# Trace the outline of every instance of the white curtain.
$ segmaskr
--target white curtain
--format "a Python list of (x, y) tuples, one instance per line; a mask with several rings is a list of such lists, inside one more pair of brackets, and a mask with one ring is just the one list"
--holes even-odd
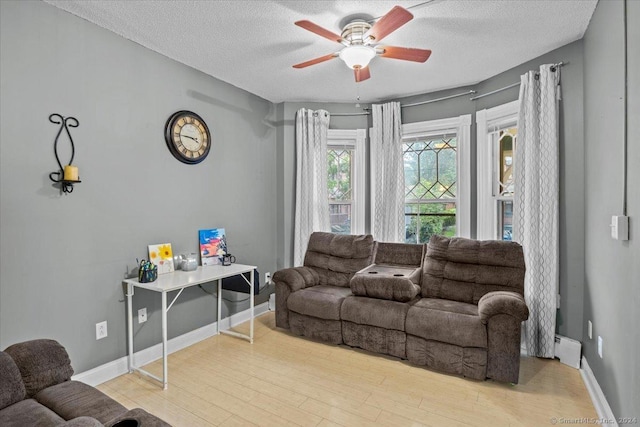
[(303, 108), (297, 111), (296, 118), (296, 196), (294, 239), (294, 266), (302, 266), (309, 238), (313, 231), (331, 231), (330, 226), (327, 181), (327, 139), (330, 117), (328, 112), (324, 110), (315, 111)]
[(404, 215), (404, 172), (400, 102), (391, 102), (385, 104), (372, 106), (373, 116), (373, 129), (371, 137), (371, 160), (372, 178), (371, 183), (372, 209), (372, 234), (376, 240), (386, 242), (404, 242), (405, 238)]
[(522, 244), (526, 261), (525, 298), (530, 310), (530, 316), (525, 325), (525, 333), (528, 355), (553, 359), (556, 322), (556, 296), (558, 292), (559, 258), (558, 227), (559, 207), (559, 142), (558, 119), (559, 71), (549, 63), (540, 67), (539, 73), (531, 71), (522, 76), (519, 99), (518, 136), (515, 159), (514, 230), (514, 239)]

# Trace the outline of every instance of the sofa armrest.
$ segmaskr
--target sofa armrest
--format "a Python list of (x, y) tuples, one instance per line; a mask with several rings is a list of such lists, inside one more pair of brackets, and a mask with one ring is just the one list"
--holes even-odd
[(274, 273), (273, 280), (277, 284), (285, 284), (289, 289), (291, 293), (308, 287), (317, 285), (319, 282), (319, 274), (314, 270), (307, 267), (297, 267), (293, 268), (288, 268), (280, 270)]
[(487, 369), (486, 376), (497, 381), (508, 382), (515, 384), (519, 381), (520, 350), (521, 336), (521, 323), (528, 318), (529, 311), (523, 297), (519, 293), (506, 291), (494, 291), (484, 295), (478, 302), (478, 312), (481, 319), (487, 326)]
[(298, 267), (294, 268), (289, 268), (277, 271), (273, 276), (273, 280), (275, 284), (276, 304), (276, 326), (282, 328), (289, 329), (289, 312), (287, 302), (290, 294), (308, 287), (314, 286), (320, 284), (320, 279), (318, 273), (314, 270), (308, 267)]
[(492, 317), (499, 314), (504, 314), (509, 315), (521, 322), (528, 319), (529, 315), (529, 311), (523, 297), (519, 294), (515, 292), (505, 291), (496, 291), (488, 293), (481, 297), (478, 303), (478, 312), (481, 319), (485, 323)]

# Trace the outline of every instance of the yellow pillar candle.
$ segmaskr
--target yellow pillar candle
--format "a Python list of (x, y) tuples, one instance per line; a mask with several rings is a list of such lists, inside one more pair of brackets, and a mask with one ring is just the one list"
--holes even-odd
[(64, 165), (64, 180), (67, 181), (78, 181), (78, 168), (75, 166), (70, 165), (66, 165), (65, 167)]

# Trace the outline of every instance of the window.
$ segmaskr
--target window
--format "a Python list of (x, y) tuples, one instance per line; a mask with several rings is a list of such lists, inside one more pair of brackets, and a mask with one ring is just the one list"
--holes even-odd
[(343, 234), (364, 234), (364, 144), (366, 133), (364, 129), (352, 130), (338, 130), (330, 129), (328, 133), (327, 152), (328, 187), (330, 220), (332, 232)]
[(514, 177), (513, 169), (517, 144), (517, 125), (518, 103), (516, 101), (490, 109), (479, 111), (477, 115), (478, 167), (478, 217), (477, 238), (485, 240), (512, 240)]
[(403, 145), (405, 188), (405, 243), (426, 243), (432, 235), (457, 236), (469, 237), (470, 230), (469, 201), (469, 156), (468, 152), (470, 119), (469, 114), (455, 118), (403, 125)]

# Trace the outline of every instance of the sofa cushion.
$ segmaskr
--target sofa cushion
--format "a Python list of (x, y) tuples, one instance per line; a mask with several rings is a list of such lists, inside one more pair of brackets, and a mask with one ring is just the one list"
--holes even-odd
[(400, 265), (420, 267), (424, 256), (425, 245), (398, 243), (394, 243), (378, 242), (376, 248), (373, 262), (376, 264), (385, 264)]
[(426, 339), (451, 344), (463, 347), (472, 347), (487, 348), (487, 337), (486, 326), (481, 320), (477, 313), (477, 305), (439, 299), (421, 299), (408, 310), (406, 324), (406, 333)]
[(25, 386), (27, 397), (31, 397), (44, 388), (69, 380), (73, 374), (73, 370), (71, 366), (69, 357), (64, 347), (54, 340), (46, 339), (39, 339), (15, 344), (7, 348), (5, 352), (10, 355), (15, 362), (19, 369)]
[(33, 399), (26, 399), (0, 410), (0, 426), (5, 427), (50, 427), (62, 424), (66, 421), (50, 409), (42, 405)]
[(342, 303), (346, 297), (351, 295), (351, 290), (347, 288), (335, 286), (326, 286), (320, 285), (308, 288), (292, 293), (289, 297), (287, 303), (289, 310), (302, 314), (322, 319), (333, 320), (340, 320), (340, 310)]
[(356, 324), (374, 326), (382, 328), (404, 331), (407, 312), (411, 305), (394, 301), (354, 296), (350, 296), (345, 299), (342, 305), (341, 312), (341, 320), (352, 322)]
[(24, 399), (26, 394), (25, 389), (19, 369), (12, 358), (6, 352), (0, 352), (0, 410)]
[(127, 410), (124, 406), (109, 397), (105, 394), (95, 388), (81, 382), (75, 381), (67, 381), (60, 384), (49, 387), (36, 394), (35, 399), (39, 402), (48, 407), (67, 420), (82, 416), (89, 416), (94, 418), (104, 424)]
[(355, 274), (350, 283), (351, 292), (355, 295), (394, 301), (407, 302), (415, 298), (420, 291), (419, 283), (421, 271), (420, 267), (411, 267), (396, 265), (382, 265), (374, 264)]
[(492, 291), (512, 291), (523, 295), (524, 289), (525, 261), (522, 248), (518, 243), (501, 241), (480, 241), (462, 238), (448, 238), (435, 235), (430, 238), (423, 267), (423, 274), (421, 285), (423, 297), (434, 298), (440, 298), (476, 304), (483, 295)]
[(368, 266), (371, 262), (374, 246), (373, 236), (369, 235), (344, 235), (322, 232), (314, 232), (310, 237), (304, 261), (304, 266), (312, 268), (319, 274), (319, 284), (345, 287), (349, 287), (349, 282), (354, 273)]

